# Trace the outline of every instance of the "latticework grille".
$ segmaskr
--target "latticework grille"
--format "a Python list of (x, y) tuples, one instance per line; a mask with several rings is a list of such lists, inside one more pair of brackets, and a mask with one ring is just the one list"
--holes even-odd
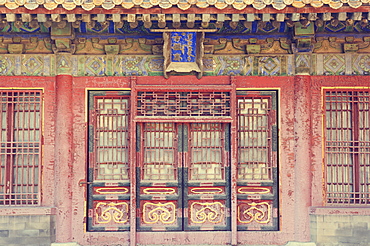
[(171, 123), (146, 123), (144, 126), (144, 131), (143, 135), (144, 139), (144, 157), (142, 171), (142, 179), (150, 181), (161, 180), (167, 181), (172, 180), (172, 181), (177, 179), (177, 170), (178, 166), (176, 156), (175, 156), (177, 148), (176, 144), (177, 136), (175, 124)]
[(0, 93), (1, 112), (0, 117), (1, 130), (0, 143), (0, 205), (35, 205), (39, 203), (40, 152), (41, 150), (41, 92), (36, 90), (32, 91), (2, 90)]
[(96, 124), (94, 129), (95, 147), (95, 180), (129, 180), (129, 98), (125, 96), (120, 96), (118, 97), (110, 97), (96, 98), (95, 120)]
[(237, 97), (238, 134), (238, 180), (272, 180), (271, 146), (272, 134), (272, 127), (270, 119), (271, 102), (271, 98), (255, 95), (251, 95), (249, 96), (239, 96)]
[(138, 108), (137, 115), (140, 116), (230, 116), (230, 96), (228, 92), (138, 92)]
[(331, 90), (325, 92), (325, 153), (326, 175), (326, 192), (328, 204), (341, 204), (345, 205), (354, 204), (370, 204), (370, 140), (370, 123), (369, 119), (370, 113), (369, 107), (370, 91), (350, 90), (345, 90), (337, 91)]
[(189, 170), (189, 180), (196, 181), (219, 180), (223, 180), (225, 167), (223, 152), (224, 142), (224, 131), (222, 128), (222, 124), (218, 123), (194, 123), (190, 125), (190, 149), (191, 161)]

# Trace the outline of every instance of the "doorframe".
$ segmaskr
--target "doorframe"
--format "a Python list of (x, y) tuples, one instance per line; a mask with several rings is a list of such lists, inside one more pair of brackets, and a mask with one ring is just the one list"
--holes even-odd
[[(154, 90), (153, 86), (155, 85), (155, 91), (180, 91), (187, 92), (185, 91), (220, 92), (230, 92), (230, 116), (224, 117), (213, 117), (213, 120), (208, 120), (192, 119), (180, 117), (176, 119), (164, 119), (165, 122), (169, 120), (172, 122), (188, 122), (186, 123), (197, 122), (201, 123), (204, 122), (230, 123), (231, 146), (237, 144), (236, 139), (231, 136), (236, 136), (236, 91), (235, 80), (228, 77), (224, 77), (218, 81), (211, 80), (205, 80), (205, 85), (197, 85), (192, 81), (182, 81), (181, 85), (175, 82), (174, 85), (172, 79), (166, 80), (167, 84), (158, 85), (159, 81), (151, 80), (138, 81), (136, 77), (130, 77), (131, 87), (131, 108), (130, 115), (131, 119), (130, 132), (131, 139), (136, 139), (137, 135), (136, 130), (137, 122), (160, 122), (160, 120), (147, 118), (138, 117), (137, 112), (137, 100), (138, 92), (145, 91), (149, 91), (150, 92)], [(130, 173), (131, 177), (130, 196), (130, 246), (136, 246), (138, 240), (137, 225), (136, 219), (138, 212), (138, 206), (136, 198), (136, 189), (137, 180), (136, 176), (137, 156), (136, 151), (136, 141), (131, 141), (130, 145)], [(232, 164), (236, 162), (237, 154), (236, 149), (231, 147), (230, 160), (230, 170), (231, 174), (230, 181), (231, 209), (230, 213), (231, 233), (231, 245), (237, 245), (237, 215), (236, 211), (237, 203), (237, 189), (236, 182), (231, 182), (236, 179), (236, 165)]]
[[(200, 88), (205, 91), (225, 91), (226, 89), (230, 90), (231, 117), (227, 119), (223, 118), (222, 121), (226, 123), (230, 123), (231, 128), (230, 132), (232, 136), (236, 136), (237, 132), (236, 123), (237, 123), (236, 114), (236, 90), (253, 90), (260, 91), (275, 90), (279, 96), (279, 88), (252, 88), (239, 85), (247, 84), (247, 82), (242, 83), (239, 79), (237, 80), (233, 77), (221, 77), (220, 81), (216, 81), (214, 77), (202, 82), (202, 85), (195, 86), (196, 84), (192, 79), (183, 84), (179, 85), (177, 81), (177, 85), (172, 85), (176, 80), (166, 80), (164, 85), (157, 85), (164, 81), (151, 76), (147, 82), (147, 78), (131, 77), (130, 80), (131, 95), (130, 100), (132, 108), (130, 111), (131, 122), (130, 127), (130, 139), (136, 139), (136, 123), (139, 119), (135, 119), (136, 115), (137, 101), (137, 92), (144, 89), (148, 91), (153, 91), (153, 85), (156, 90), (169, 91), (169, 90), (176, 91), (185, 91), (194, 90), (199, 91)], [(237, 231), (237, 200), (236, 183), (231, 182), (231, 204), (232, 209), (231, 216), (231, 231), (224, 232), (230, 236), (230, 240), (234, 246), (238, 242), (237, 236), (241, 233)], [(136, 195), (136, 155), (135, 151), (130, 151), (130, 170), (132, 185), (130, 188), (131, 199), (130, 208), (130, 218), (136, 218), (137, 211), (136, 208), (137, 206), (135, 197)], [(235, 147), (231, 149), (231, 158), (230, 163), (231, 169), (231, 180), (236, 180), (236, 174), (237, 166), (235, 165), (237, 158), (237, 150)], [(130, 245), (136, 245), (137, 237), (140, 233), (137, 232), (135, 219), (130, 219)], [(136, 150), (135, 141), (130, 141), (130, 150)], [(237, 142), (236, 137), (231, 137), (231, 145), (236, 146)], [(139, 120), (143, 122), (157, 121), (158, 120), (144, 119)], [(240, 89), (241, 88), (236, 89), (235, 82), (238, 82), (238, 87), (247, 87)], [(98, 90), (111, 90), (106, 88), (101, 88)], [(184, 119), (177, 119), (176, 121), (182, 122)], [(216, 119), (215, 122), (220, 122), (220, 119)], [(154, 84), (153, 79), (158, 79)], [(120, 90), (118, 87), (112, 90)]]

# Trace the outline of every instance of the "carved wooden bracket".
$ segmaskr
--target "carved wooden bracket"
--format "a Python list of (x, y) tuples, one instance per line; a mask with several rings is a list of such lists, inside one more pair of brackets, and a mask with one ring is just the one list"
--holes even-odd
[(314, 44), (313, 43), (315, 35), (314, 24), (309, 22), (310, 21), (307, 21), (302, 23), (297, 21), (294, 25), (294, 37), (295, 43), (292, 43), (292, 49), (293, 53), (306, 52), (312, 52), (314, 48)]
[(74, 34), (71, 23), (65, 22), (63, 26), (59, 23), (53, 23), (51, 26), (51, 39), (54, 40), (54, 44), (52, 45), (52, 49), (54, 53), (66, 52), (67, 53), (75, 53), (76, 48), (75, 44), (73, 44), (71, 40), (75, 39), (74, 38)]

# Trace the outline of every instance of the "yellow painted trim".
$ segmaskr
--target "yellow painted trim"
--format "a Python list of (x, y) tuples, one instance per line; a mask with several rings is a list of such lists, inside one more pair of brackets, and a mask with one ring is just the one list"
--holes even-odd
[(44, 93), (44, 87), (0, 87), (0, 90), (42, 90)]
[[(257, 223), (262, 224), (267, 224), (270, 222), (271, 218), (271, 213), (272, 213), (270, 204), (266, 202), (259, 202), (261, 203), (251, 202), (253, 203), (247, 203), (247, 205), (251, 206), (246, 210), (244, 210), (241, 214), (240, 208), (240, 204), (238, 207), (237, 214), (237, 218), (239, 222), (244, 224), (248, 224), (254, 221)], [(266, 212), (267, 216), (266, 220), (261, 220), (259, 219), (262, 214), (262, 219), (265, 215), (265, 212), (258, 208), (256, 207), (259, 205), (266, 205), (267, 210)], [(241, 215), (245, 213), (247, 213), (248, 216), (250, 216), (250, 220), (249, 221), (245, 221), (241, 220)], [(258, 211), (257, 212), (253, 214), (254, 213), (249, 212), (254, 210)]]
[[(192, 192), (195, 194), (219, 194), (224, 192), (222, 188), (216, 187), (195, 187), (197, 188), (192, 188), (191, 191)], [(210, 190), (208, 191), (202, 191), (203, 190)], [(213, 190), (215, 191), (210, 191)], [(200, 191), (198, 191), (199, 189)]]
[(323, 91), (322, 89), (321, 98), (322, 98), (321, 107), (322, 126), (322, 168), (323, 172), (322, 179), (322, 192), (323, 204), (325, 207), (327, 199), (326, 186), (326, 177), (327, 175), (325, 163), (325, 138), (326, 134), (325, 133), (325, 121), (324, 102), (324, 96)]
[[(84, 202), (84, 206), (83, 208), (84, 214), (83, 212), (84, 216), (83, 214), (84, 218), (83, 227), (83, 232), (86, 233), (87, 231), (87, 218), (88, 220), (87, 213), (87, 201), (85, 198)], [(86, 192), (85, 190), (84, 192)]]
[(123, 90), (121, 91), (128, 90), (133, 90), (130, 88), (90, 88), (86, 87), (85, 90), (91, 91), (89, 90), (102, 91), (118, 91)]
[[(190, 219), (192, 223), (202, 224), (208, 221), (209, 222), (214, 224), (218, 224), (224, 221), (225, 218), (224, 213), (225, 205), (220, 202), (216, 201), (217, 202), (201, 202), (196, 201), (192, 203), (191, 202), (190, 213)], [(195, 205), (199, 205), (204, 207), (198, 210), (195, 209)], [(220, 210), (218, 211), (212, 207), (210, 207), (214, 205), (220, 207)], [(210, 210), (210, 212), (206, 214), (206, 210)], [(217, 220), (216, 220), (218, 216), (221, 217)]]
[[(117, 203), (113, 202), (100, 202), (94, 207), (95, 213), (95, 220), (97, 224), (105, 224), (109, 223), (113, 220), (114, 223), (119, 224), (127, 223), (129, 218), (128, 211), (129, 206), (127, 202), (121, 202)], [(105, 205), (109, 207), (107, 208), (106, 208), (102, 211), (100, 217), (97, 212), (98, 208), (102, 205), (103, 206)], [(121, 210), (115, 207), (119, 205), (125, 205), (126, 210), (124, 211)], [(122, 217), (124, 217), (125, 213), (126, 211), (127, 218), (121, 221)], [(113, 212), (109, 212), (112, 211), (113, 209)], [(99, 219), (101, 218), (102, 220)]]
[[(175, 223), (176, 219), (176, 210), (177, 212), (176, 206), (174, 202), (161, 203), (161, 202), (156, 203), (150, 202), (145, 202), (143, 205), (142, 209), (143, 215), (143, 223), (146, 224), (154, 224), (158, 222), (162, 223), (163, 224), (171, 224)], [(149, 211), (147, 210), (151, 208), (147, 206), (152, 206), (156, 207), (154, 208)], [(173, 209), (171, 210), (170, 210), (165, 206), (169, 206)], [(151, 221), (147, 221), (147, 217), (149, 220)], [(156, 213), (159, 212), (160, 214)]]
[(281, 87), (268, 87), (258, 88), (255, 87), (251, 88), (236, 88), (236, 91), (250, 90), (261, 91), (277, 90), (281, 90)]
[[(173, 188), (145, 188), (144, 190), (143, 188), (143, 193), (146, 194), (172, 194), (176, 193), (176, 190)], [(162, 191), (164, 192), (161, 192)]]
[(322, 89), (322, 91), (328, 89), (370, 89), (370, 86), (367, 87), (363, 86), (359, 87), (353, 86), (341, 86), (337, 87), (333, 86), (335, 87), (321, 87)]
[[(241, 187), (238, 189), (238, 193), (243, 194), (266, 194), (271, 192), (271, 189), (266, 187)], [(259, 191), (243, 191), (243, 189), (257, 190), (261, 190)]]
[[(101, 187), (95, 190), (98, 194), (125, 194), (129, 192), (129, 189), (125, 187)], [(115, 191), (103, 191), (105, 190), (117, 190)], [(123, 190), (121, 191), (118, 190)]]

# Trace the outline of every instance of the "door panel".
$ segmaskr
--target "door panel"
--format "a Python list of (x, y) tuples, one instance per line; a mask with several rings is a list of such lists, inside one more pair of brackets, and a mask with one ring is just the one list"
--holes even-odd
[(237, 99), (238, 107), (237, 111), (238, 121), (238, 155), (237, 178), (237, 218), (239, 230), (278, 230), (278, 200), (277, 177), (277, 145), (276, 92), (258, 92), (251, 91), (247, 92), (239, 92)]
[(88, 188), (89, 197), (88, 206), (88, 231), (106, 231), (129, 230), (130, 185), (129, 178), (129, 120), (129, 97), (123, 92), (89, 92), (89, 165)]
[(182, 230), (182, 191), (181, 187), (182, 179), (182, 174), (181, 161), (179, 165), (178, 129), (174, 123), (142, 123), (138, 129), (138, 141), (140, 142), (139, 151), (140, 154), (138, 158), (140, 164), (137, 172), (139, 192), (138, 196), (139, 200), (138, 219), (138, 230)]
[(184, 158), (185, 174), (186, 172), (184, 183), (186, 192), (184, 198), (186, 207), (184, 209), (185, 217), (185, 221), (184, 225), (186, 230), (225, 230), (229, 229), (229, 210), (230, 206), (229, 193), (229, 155), (228, 140), (229, 136), (228, 132), (228, 124), (214, 123), (191, 123), (189, 126), (189, 136), (186, 141), (188, 148), (188, 153)]
[(217, 123), (196, 123), (186, 124), (164, 123), (141, 123), (138, 132), (140, 144), (139, 149), (139, 160), (140, 164), (138, 170), (139, 204), (138, 218), (139, 222), (138, 230), (226, 230), (229, 225), (229, 209), (230, 205), (227, 175), (228, 171), (229, 155), (225, 147), (225, 125)]

